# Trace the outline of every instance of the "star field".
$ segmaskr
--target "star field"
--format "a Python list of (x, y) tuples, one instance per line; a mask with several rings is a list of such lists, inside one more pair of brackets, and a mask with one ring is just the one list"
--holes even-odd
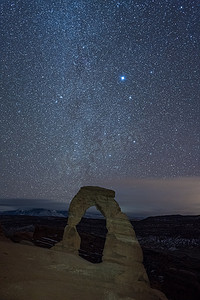
[(0, 197), (35, 197), (64, 200), (69, 196), (70, 200), (81, 185), (97, 184), (115, 178), (158, 178), (196, 176), (200, 176), (200, 153), (199, 149), (200, 125), (200, 2), (196, 0), (146, 0), (137, 1), (61, 0), (31, 0), (2, 0), (1, 5), (1, 77), (0, 122), (1, 137), (0, 158), (1, 172)]

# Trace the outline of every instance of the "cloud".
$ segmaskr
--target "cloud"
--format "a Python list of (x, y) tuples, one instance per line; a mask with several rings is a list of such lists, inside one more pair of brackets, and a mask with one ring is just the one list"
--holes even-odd
[[(109, 181), (94, 182), (90, 185), (96, 185), (112, 189), (116, 191), (116, 199), (123, 211), (129, 214), (137, 216), (163, 215), (166, 214), (200, 214), (200, 177), (185, 177), (181, 178), (161, 179), (145, 179), (127, 178), (118, 180), (114, 179)], [(67, 201), (62, 202), (43, 199), (22, 199), (19, 198), (15, 199), (0, 199), (0, 210), (22, 208), (36, 208), (59, 209), (68, 209), (68, 205)], [(72, 199), (75, 194), (70, 198)]]
[(137, 215), (143, 215), (176, 214), (200, 214), (200, 177), (186, 177), (182, 178), (160, 179), (139, 179), (131, 178), (119, 180), (114, 180), (106, 183), (106, 186), (116, 190), (116, 199), (119, 203), (123, 211)]

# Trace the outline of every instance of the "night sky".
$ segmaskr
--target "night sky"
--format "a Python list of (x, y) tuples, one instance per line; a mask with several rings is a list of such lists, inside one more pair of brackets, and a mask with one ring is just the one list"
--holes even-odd
[[(122, 1), (108, 0), (103, 1), (97, 0), (33, 0), (1, 0), (1, 50), (0, 141), (0, 198), (12, 198), (47, 199), (58, 202), (69, 202), (82, 185), (98, 185), (116, 189), (121, 206), (126, 206), (126, 193), (134, 208), (139, 209), (131, 197), (131, 193), (140, 186), (144, 191), (146, 186), (160, 186), (160, 182), (182, 182), (182, 186), (187, 186), (187, 182), (197, 187), (200, 181), (200, 58), (200, 0), (126, 0)], [(188, 192), (186, 202), (191, 200)], [(143, 204), (143, 209), (148, 202), (148, 198)], [(176, 191), (181, 186), (177, 184)]]

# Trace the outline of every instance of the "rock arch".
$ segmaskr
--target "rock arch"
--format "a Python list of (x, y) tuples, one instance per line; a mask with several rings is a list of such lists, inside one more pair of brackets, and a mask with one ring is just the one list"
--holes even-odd
[[(78, 255), (81, 239), (75, 227), (80, 221), (85, 212), (89, 207), (94, 206), (103, 214), (106, 219), (107, 234), (103, 254), (102, 263), (95, 265), (85, 261), (83, 270), (79, 265), (72, 269), (72, 273), (77, 272), (83, 274), (92, 281), (95, 277), (95, 283), (102, 284), (102, 288), (108, 287), (108, 295), (102, 299), (122, 299), (149, 300), (167, 300), (164, 294), (159, 291), (150, 288), (148, 277), (143, 265), (143, 256), (141, 248), (137, 240), (132, 226), (126, 215), (122, 213), (118, 203), (114, 200), (115, 192), (104, 188), (92, 186), (85, 186), (80, 189), (71, 202), (69, 209), (68, 223), (65, 228), (62, 241), (52, 249)], [(127, 298), (120, 297), (126, 293)], [(110, 294), (112, 289), (114, 294)]]
[(71, 202), (69, 209), (68, 223), (65, 228), (62, 242), (56, 246), (56, 248), (61, 247), (65, 251), (77, 254), (80, 247), (81, 240), (76, 228), (76, 226), (80, 221), (86, 210), (92, 206), (95, 206), (102, 214), (106, 220), (107, 235), (102, 258), (103, 262), (108, 261), (130, 266), (131, 263), (138, 264), (142, 263), (143, 257), (141, 248), (137, 240), (132, 226), (126, 215), (122, 213), (118, 204), (115, 200), (115, 191), (93, 186), (85, 186), (80, 189)]

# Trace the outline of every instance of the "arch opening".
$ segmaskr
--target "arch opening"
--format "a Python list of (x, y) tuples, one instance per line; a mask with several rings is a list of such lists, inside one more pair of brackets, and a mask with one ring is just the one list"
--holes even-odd
[(106, 237), (107, 231), (106, 224), (106, 220), (105, 218), (98, 208), (94, 206), (92, 206), (87, 209), (81, 220), (76, 226), (79, 235), (81, 239), (80, 247), (79, 252), (79, 256), (93, 263), (100, 263), (102, 262), (102, 258)]

